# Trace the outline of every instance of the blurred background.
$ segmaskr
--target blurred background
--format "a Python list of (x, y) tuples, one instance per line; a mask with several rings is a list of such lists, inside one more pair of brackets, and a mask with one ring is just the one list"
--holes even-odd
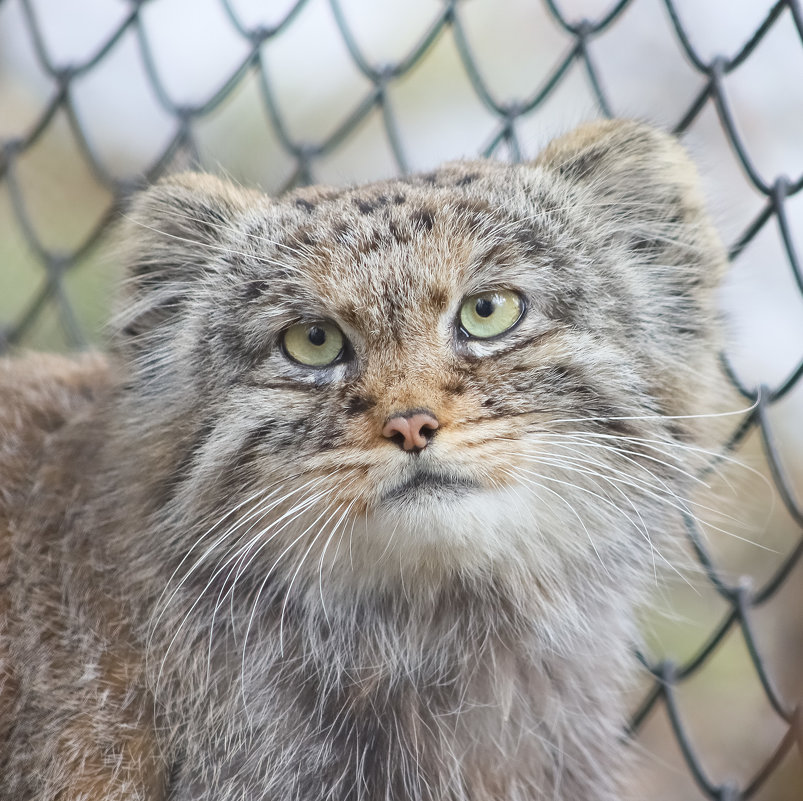
[(720, 298), (729, 333), (726, 361), (741, 392), (741, 413), (733, 415), (734, 459), (714, 478), (724, 514), (701, 513), (690, 534), (689, 568), (659, 585), (657, 610), (644, 614), (644, 670), (631, 698), (640, 776), (634, 797), (673, 801), (703, 798), (803, 800), (803, 717), (793, 715), (803, 692), (803, 379), (803, 274), (795, 251), (803, 236), (803, 13), (798, 0), (606, 0), (0, 0), (0, 351), (28, 347), (67, 350), (101, 345), (117, 271), (108, 233), (130, 191), (168, 170), (202, 167), (274, 194), (303, 182), (350, 183), (434, 167), (443, 160), (480, 154), (513, 161), (533, 157), (550, 138), (587, 119), (611, 115), (643, 118), (680, 133), (701, 170), (711, 209), (734, 259)]

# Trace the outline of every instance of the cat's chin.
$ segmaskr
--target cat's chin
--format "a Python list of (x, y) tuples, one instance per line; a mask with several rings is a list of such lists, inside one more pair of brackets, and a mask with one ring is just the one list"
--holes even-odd
[(489, 565), (514, 554), (517, 561), (522, 557), (522, 542), (532, 542), (532, 510), (520, 495), (504, 489), (483, 487), (470, 479), (435, 473), (422, 472), (384, 490), (380, 500), (367, 514), (363, 525), (354, 526), (352, 538), (352, 558), (360, 551), (361, 563), (384, 571), (383, 566), (404, 566), (418, 570), (441, 567), (449, 570), (484, 569)]
[(431, 504), (446, 503), (463, 498), (481, 489), (480, 485), (470, 478), (453, 476), (439, 471), (429, 470), (419, 470), (401, 482), (387, 489), (380, 498), (380, 505), (385, 508), (395, 507), (420, 508), (422, 504)]

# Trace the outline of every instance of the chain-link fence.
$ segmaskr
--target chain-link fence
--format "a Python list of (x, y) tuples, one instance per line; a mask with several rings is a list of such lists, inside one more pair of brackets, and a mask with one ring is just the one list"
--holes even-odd
[[(93, 338), (92, 285), (107, 285), (107, 266), (97, 249), (129, 192), (177, 165), (197, 165), (247, 174), (252, 167), (272, 192), (333, 175), (347, 181), (419, 167), (422, 138), (446, 130), (430, 158), (464, 155), (468, 150), (515, 161), (531, 154), (535, 128), (542, 142), (567, 120), (545, 114), (561, 90), (601, 115), (655, 116), (678, 133), (717, 129), (709, 151), (739, 167), (738, 181), (754, 200), (746, 220), (731, 219), (730, 255), (762, 279), (771, 262), (786, 273), (788, 296), (803, 294), (803, 273), (794, 242), (803, 173), (771, 157), (758, 164), (748, 143), (762, 108), (738, 125), (729, 80), (749, 68), (783, 31), (787, 49), (779, 69), (758, 81), (803, 119), (803, 99), (792, 90), (803, 78), (803, 11), (797, 0), (782, 0), (767, 8), (759, 2), (713, 3), (707, 19), (731, 30), (740, 44), (717, 50), (715, 36), (687, 21), (693, 5), (656, 0), (622, 0), (594, 13), (568, 13), (577, 3), (501, 1), (489, 17), (475, 16), (481, 0), (380, 3), (332, 0), (263, 3), (209, 0), (176, 12), (174, 0), (134, 0), (81, 5), (69, 13), (103, 17), (102, 25), (78, 19), (83, 35), (70, 53), (53, 26), (53, 4), (31, 0), (0, 0), (0, 350), (30, 343), (79, 348)], [(788, 333), (760, 340), (768, 362), (781, 350), (788, 355), (773, 372), (737, 369), (729, 353), (722, 359), (746, 406), (729, 443), (735, 456), (758, 441), (784, 512), (752, 537), (771, 542), (773, 557), (742, 577), (712, 552), (696, 521), (687, 519), (690, 545), (708, 579), (704, 635), (683, 643), (683, 658), (642, 657), (646, 688), (631, 720), (631, 732), (652, 755), (646, 762), (666, 765), (673, 746), (683, 758), (687, 782), (672, 765), (650, 787), (654, 798), (803, 799), (803, 744), (803, 710), (796, 699), (803, 690), (803, 593), (797, 580), (803, 558), (803, 464), (797, 459), (803, 344)], [(736, 638), (750, 669), (727, 687), (735, 700), (755, 684), (774, 721), (766, 725), (739, 724), (735, 739), (732, 719), (701, 704), (684, 707), (679, 697), (700, 675), (715, 674), (702, 691), (708, 695), (724, 680), (711, 664)], [(681, 53), (685, 78), (677, 79), (679, 67), (653, 69), (656, 30)], [(120, 113), (134, 143), (135, 158), (108, 151), (109, 126)], [(349, 90), (325, 84), (326, 57), (335, 46), (350, 76)], [(472, 115), (452, 128), (436, 116), (460, 93), (474, 105)], [(176, 92), (174, 77), (181, 70), (214, 76), (206, 87)], [(384, 32), (385, 52), (371, 39), (369, 19), (385, 13), (400, 30)], [(448, 73), (462, 88), (438, 93), (420, 73), (433, 63), (436, 75)], [(288, 73), (300, 72), (296, 84), (286, 82), (273, 56), (283, 48), (290, 53)], [(504, 39), (488, 21), (508, 15), (509, 53)], [(215, 29), (192, 27), (196, 13), (216, 16)], [(139, 77), (109, 93), (121, 69)], [(263, 154), (261, 168), (239, 158), (242, 150)], [(644, 733), (660, 715), (665, 719), (665, 735)], [(313, 6), (325, 25), (311, 39)], [(105, 93), (91, 81), (109, 71)], [(761, 238), (773, 240), (775, 250), (752, 247)], [(746, 748), (729, 750), (722, 744), (742, 738)], [(795, 137), (794, 121), (773, 124)], [(293, 117), (293, 109), (306, 103), (313, 111)], [(618, 100), (625, 85), (634, 90), (626, 102)], [(219, 122), (226, 106), (232, 109), (228, 122)], [(706, 735), (695, 735), (704, 716)], [(510, 71), (494, 68), (512, 59)], [(181, 50), (194, 37), (196, 49)]]

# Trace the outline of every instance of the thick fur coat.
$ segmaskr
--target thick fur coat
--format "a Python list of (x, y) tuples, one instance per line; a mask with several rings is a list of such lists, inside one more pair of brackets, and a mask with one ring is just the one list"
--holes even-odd
[[(170, 177), (137, 198), (130, 212), (121, 253), (127, 269), (109, 355), (72, 360), (32, 357), (0, 363), (0, 793), (2, 801), (611, 801), (622, 798), (622, 687), (631, 666), (635, 611), (657, 566), (668, 558), (707, 451), (716, 444), (712, 419), (722, 400), (714, 293), (727, 259), (701, 202), (695, 171), (677, 141), (638, 123), (602, 121), (554, 141), (535, 162), (516, 166), (480, 161), (454, 163), (428, 174), (345, 189), (309, 187), (277, 200), (199, 174)], [(476, 338), (460, 322), (467, 298), (503, 291), (518, 301), (519, 317), (498, 335)], [(325, 323), (343, 342), (332, 363), (312, 367), (294, 358), (287, 331), (303, 325), (312, 344)], [(415, 412), (437, 421), (423, 448), (405, 449), (387, 433), (388, 420)]]

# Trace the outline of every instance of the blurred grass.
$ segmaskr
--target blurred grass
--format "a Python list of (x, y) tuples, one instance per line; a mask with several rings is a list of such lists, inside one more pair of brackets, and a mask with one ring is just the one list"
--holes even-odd
[[(15, 325), (47, 284), (48, 272), (41, 258), (44, 251), (55, 257), (57, 263), (80, 247), (111, 205), (112, 197), (90, 173), (65, 120), (57, 119), (31, 149), (16, 161), (14, 177), (20, 192), (16, 204), (7, 181), (0, 184), (0, 324), (6, 329)], [(99, 343), (118, 271), (104, 250), (104, 237), (74, 264), (67, 258), (60, 282), (63, 295), (89, 344)], [(69, 327), (65, 328), (63, 303), (57, 292), (52, 294), (41, 313), (25, 334), (20, 346), (65, 352), (80, 343), (71, 341)], [(15, 109), (8, 96), (0, 108), (0, 114), (25, 116), (23, 109)], [(10, 97), (21, 103), (19, 93), (11, 93)], [(5, 95), (0, 84), (0, 98)]]

